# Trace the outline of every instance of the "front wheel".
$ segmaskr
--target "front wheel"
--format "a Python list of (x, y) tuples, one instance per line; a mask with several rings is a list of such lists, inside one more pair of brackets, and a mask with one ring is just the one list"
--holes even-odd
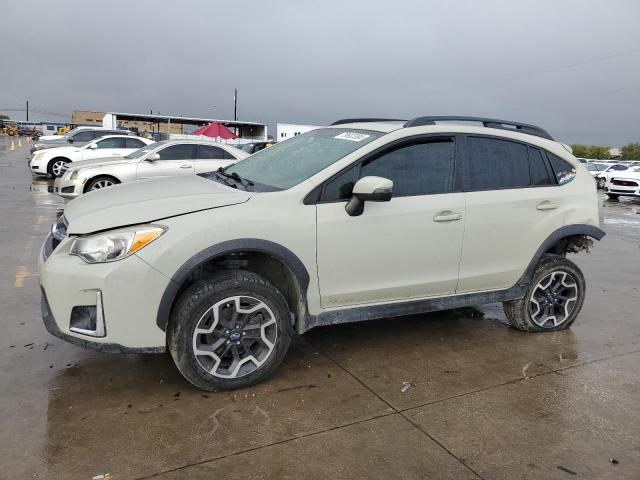
[(65, 158), (64, 158), (55, 158), (49, 162), (47, 169), (48, 174), (53, 177), (61, 177), (64, 171), (64, 167), (71, 161)]
[(284, 358), (292, 339), (293, 331), (289, 308), (282, 294), (265, 279), (251, 272), (235, 270), (218, 273), (189, 287), (181, 296), (173, 310), (167, 332), (169, 350), (177, 367), (184, 377), (197, 387), (209, 391), (229, 390), (249, 386), (259, 382), (271, 375)]
[(110, 177), (102, 176), (103, 177), (98, 177), (92, 180), (87, 186), (86, 191), (93, 191), (105, 188), (115, 185), (118, 183), (115, 179)]
[(511, 326), (520, 330), (532, 332), (564, 330), (574, 322), (582, 307), (585, 295), (585, 281), (581, 270), (572, 262), (564, 257), (556, 255), (547, 255), (539, 262), (534, 273), (532, 281), (524, 298), (503, 303), (506, 316)]
[(604, 178), (598, 178), (597, 181), (597, 187), (600, 189), (604, 189), (606, 185), (606, 179)]
[(619, 198), (619, 195), (615, 194), (613, 194), (606, 192), (606, 194), (609, 199), (616, 200)]

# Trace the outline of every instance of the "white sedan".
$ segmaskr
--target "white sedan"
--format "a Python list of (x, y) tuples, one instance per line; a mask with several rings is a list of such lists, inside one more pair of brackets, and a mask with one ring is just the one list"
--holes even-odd
[(609, 184), (610, 181), (613, 176), (618, 176), (620, 173), (625, 172), (634, 167), (638, 165), (634, 162), (630, 162), (626, 163), (616, 163), (609, 166), (603, 171), (598, 173), (594, 176), (597, 182), (598, 188), (606, 188)]
[(64, 169), (62, 168), (68, 163), (99, 158), (110, 157), (122, 157), (140, 148), (153, 143), (153, 141), (145, 138), (132, 136), (118, 135), (111, 135), (96, 139), (81, 147), (66, 146), (42, 150), (37, 152), (29, 162), (30, 169), (33, 174), (57, 177), (61, 175)]
[(612, 176), (605, 191), (606, 194), (609, 198), (616, 199), (621, 196), (640, 197), (640, 167), (636, 166), (637, 167), (632, 167), (625, 171)]
[(192, 175), (209, 172), (228, 166), (248, 156), (247, 153), (231, 146), (207, 140), (170, 140), (155, 143), (141, 148), (124, 157), (112, 158), (103, 158), (85, 161), (63, 167), (63, 175), (55, 179), (54, 192), (67, 199), (72, 199), (88, 192), (109, 187), (116, 184), (159, 177)]

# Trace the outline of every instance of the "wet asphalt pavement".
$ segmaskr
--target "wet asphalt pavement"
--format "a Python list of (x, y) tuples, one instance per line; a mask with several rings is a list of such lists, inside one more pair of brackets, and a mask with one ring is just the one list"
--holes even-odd
[(640, 479), (640, 200), (601, 201), (606, 236), (590, 253), (570, 257), (584, 270), (588, 292), (582, 312), (570, 331), (526, 334), (507, 327), (500, 305), (317, 329), (297, 339), (276, 375), (258, 386), (233, 392), (206, 395), (183, 381), (167, 355), (120, 355), (89, 352), (50, 336), (40, 320), (37, 257), (41, 244), (64, 202), (50, 191), (52, 181), (32, 179), (26, 164), (28, 144), (10, 153), (8, 137), (0, 136), (0, 413), (0, 478), (90, 479), (109, 472), (113, 479), (295, 478), (572, 479)]

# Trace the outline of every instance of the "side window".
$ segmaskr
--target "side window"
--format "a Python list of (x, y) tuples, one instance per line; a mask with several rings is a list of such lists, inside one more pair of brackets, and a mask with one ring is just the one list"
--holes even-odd
[(393, 197), (447, 193), (451, 190), (453, 179), (455, 144), (452, 138), (446, 138), (402, 146), (364, 163), (361, 167), (359, 177), (376, 176), (387, 178), (393, 181)]
[(74, 142), (86, 142), (94, 139), (95, 138), (92, 131), (81, 131), (76, 134), (72, 137)]
[(232, 160), (236, 160), (236, 157), (232, 155), (232, 154), (225, 150), (223, 150), (223, 158), (225, 159)]
[(527, 146), (511, 141), (492, 138), (469, 136), (467, 140), (468, 152), (463, 179), (463, 187), (466, 191), (517, 188), (530, 185), (528, 150)]
[(529, 147), (529, 166), (531, 185), (545, 185), (556, 184), (555, 180), (551, 180), (545, 161), (541, 153), (538, 149)]
[(224, 153), (223, 149), (215, 146), (205, 145), (197, 145), (197, 159), (224, 159)]
[(547, 152), (548, 157), (551, 165), (556, 177), (557, 183), (561, 185), (571, 182), (574, 178), (576, 174), (576, 171), (574, 167), (566, 161), (559, 157), (549, 152)]
[(348, 200), (352, 195), (353, 187), (357, 179), (358, 169), (357, 165), (325, 183), (320, 200), (322, 202), (331, 202)]
[(192, 144), (179, 144), (167, 147), (159, 151), (160, 160), (178, 160), (191, 159), (195, 158), (194, 151), (196, 145)]
[(97, 142), (97, 149), (118, 148), (125, 148), (125, 138), (106, 138)]
[(126, 140), (126, 148), (130, 149), (133, 148), (140, 148), (146, 145), (145, 143), (138, 139), (133, 138), (124, 139)]

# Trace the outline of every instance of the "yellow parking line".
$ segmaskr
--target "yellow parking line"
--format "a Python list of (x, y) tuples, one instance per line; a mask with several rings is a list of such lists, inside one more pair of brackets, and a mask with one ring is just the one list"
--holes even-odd
[(29, 272), (27, 268), (24, 266), (19, 266), (16, 274), (15, 277), (14, 287), (16, 288), (20, 288), (23, 286), (24, 280), (25, 278), (40, 275), (37, 273), (33, 273)]

